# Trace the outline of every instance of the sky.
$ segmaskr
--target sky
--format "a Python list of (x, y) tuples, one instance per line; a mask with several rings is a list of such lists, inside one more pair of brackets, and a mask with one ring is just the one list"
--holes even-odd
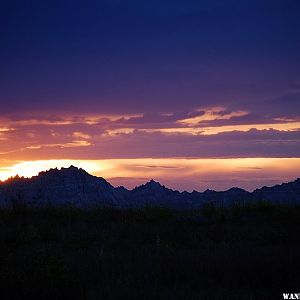
[(113, 184), (131, 188), (152, 178), (178, 190), (202, 190), (209, 188), (220, 190), (236, 186), (251, 190), (266, 185), (271, 185), (299, 178), (300, 155), (300, 0), (206, 0), (200, 1), (130, 0), (54, 0), (34, 1), (9, 0), (0, 3), (0, 181), (17, 174), (29, 177), (52, 167), (80, 166), (95, 175), (104, 177)]

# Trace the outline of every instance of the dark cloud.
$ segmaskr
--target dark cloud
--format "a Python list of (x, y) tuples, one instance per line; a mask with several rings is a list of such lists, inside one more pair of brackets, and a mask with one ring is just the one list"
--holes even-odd
[(152, 165), (137, 165), (133, 167), (138, 168), (154, 169), (179, 169), (182, 167), (172, 166), (168, 166)]

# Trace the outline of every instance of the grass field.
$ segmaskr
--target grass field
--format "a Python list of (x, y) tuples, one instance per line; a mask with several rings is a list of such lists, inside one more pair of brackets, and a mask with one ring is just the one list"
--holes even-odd
[(300, 207), (276, 207), (264, 204), (259, 204), (242, 208), (218, 209), (207, 205), (201, 211), (183, 212), (175, 212), (160, 208), (148, 208), (141, 210), (123, 211), (112, 209), (99, 209), (92, 211), (84, 211), (68, 207), (35, 209), (0, 210), (0, 283), (1, 299), (145, 299), (282, 299), (282, 292), (300, 292)]

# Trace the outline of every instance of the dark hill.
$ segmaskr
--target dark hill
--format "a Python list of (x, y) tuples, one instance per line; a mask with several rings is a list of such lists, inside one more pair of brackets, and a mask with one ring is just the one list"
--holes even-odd
[(132, 190), (128, 190), (123, 187), (114, 187), (104, 179), (100, 177), (92, 176), (82, 169), (72, 166), (68, 168), (56, 169), (51, 169), (45, 172), (41, 172), (36, 176), (29, 178), (14, 177), (0, 184), (0, 205), (3, 207), (10, 207), (18, 205), (25, 205), (41, 207), (44, 206), (50, 206), (69, 205), (82, 208), (89, 208), (101, 206), (105, 206), (123, 208), (133, 208), (149, 206), (159, 206), (177, 209), (194, 209), (199, 208), (206, 203), (211, 203), (217, 206), (231, 206), (237, 204), (243, 204), (251, 202), (264, 201), (273, 203), (288, 204), (300, 203), (300, 179), (287, 183), (270, 187), (265, 187), (258, 189), (251, 193), (239, 188), (232, 188), (226, 191), (216, 191), (208, 190), (201, 192), (193, 191), (192, 193), (175, 191), (164, 186), (153, 180)]

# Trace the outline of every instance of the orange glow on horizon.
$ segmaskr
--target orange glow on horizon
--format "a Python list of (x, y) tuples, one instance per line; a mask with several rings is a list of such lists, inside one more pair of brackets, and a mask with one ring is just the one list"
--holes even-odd
[[(95, 160), (56, 160), (24, 161), (11, 164), (7, 161), (6, 166), (0, 167), (0, 179), (3, 180), (16, 175), (27, 177), (32, 177), (42, 171), (57, 167), (57, 168), (68, 167), (72, 165), (85, 169), (89, 173), (106, 179), (116, 185), (126, 182), (126, 179), (131, 179), (127, 186), (132, 187), (142, 182), (143, 183), (152, 178), (167, 183), (167, 185), (181, 190), (186, 189), (190, 190), (194, 187), (200, 189), (204, 187), (210, 187), (215, 181), (215, 187), (219, 180), (228, 182), (224, 185), (230, 187), (240, 181), (242, 186), (247, 189), (247, 183), (260, 179), (264, 180), (267, 178), (275, 180), (279, 183), (285, 179), (292, 180), (299, 176), (300, 162), (300, 158), (244, 158), (222, 159), (200, 159), (170, 158), (164, 159), (140, 158), (138, 159), (117, 159)], [(186, 188), (178, 186), (181, 183), (186, 184)]]

